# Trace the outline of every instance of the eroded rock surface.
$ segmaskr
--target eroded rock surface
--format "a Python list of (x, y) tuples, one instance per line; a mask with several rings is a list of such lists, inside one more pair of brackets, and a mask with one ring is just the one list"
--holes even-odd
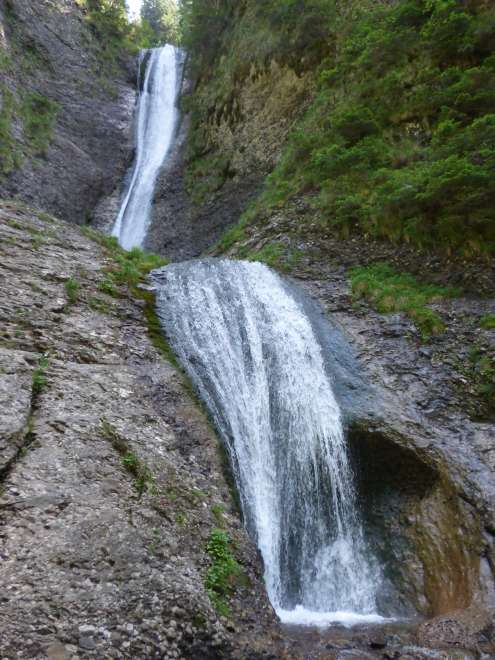
[[(104, 52), (105, 47), (93, 30), (81, 5), (74, 0), (0, 0), (0, 44), (3, 60), (0, 85), (0, 96), (4, 105), (11, 99), (13, 110), (3, 117), (4, 127), (13, 143), (9, 146), (5, 139), (0, 152), (0, 196), (8, 198), (16, 198), (71, 222), (83, 224), (89, 220), (96, 204), (120, 188), (121, 180), (132, 157), (132, 118), (135, 96), (135, 64), (132, 56), (126, 55), (119, 61), (111, 62)], [(32, 102), (36, 120), (46, 133), (46, 145), (29, 142), (29, 119), (22, 118), (22, 108)], [(44, 107), (44, 103), (53, 104), (54, 122), (52, 126)], [(113, 211), (109, 204), (101, 209), (100, 214), (112, 215)]]
[[(98, 289), (109, 261), (102, 249), (65, 224), (40, 218), (12, 205), (0, 205), (1, 292), (0, 389), (0, 473), (2, 477), (0, 505), (0, 654), (2, 658), (165, 657), (261, 657), (257, 649), (271, 647), (266, 637), (275, 619), (263, 590), (257, 554), (241, 526), (224, 474), (217, 441), (202, 413), (185, 392), (181, 376), (161, 356), (150, 340), (140, 305), (122, 290), (116, 299)], [(205, 548), (213, 528), (228, 528), (245, 580), (230, 603), (232, 619), (221, 618), (212, 607), (203, 584), (210, 562)], [(79, 285), (73, 295), (68, 280)]]
[[(454, 448), (461, 445), (458, 418), (449, 426), (452, 442), (442, 451), (447, 432), (412, 415), (409, 400), (383, 397), (383, 416), (366, 408), (371, 399), (366, 395), (354, 417), (367, 427), (352, 427), (353, 443), (374, 453), (375, 479), (368, 480), (371, 526), (391, 550), (399, 574), (393, 585), (427, 614), (458, 609), (417, 629), (417, 622), (393, 623), (384, 627), (332, 628), (326, 631), (280, 628), (264, 593), (259, 556), (242, 527), (225, 475), (216, 437), (184, 386), (182, 376), (165, 360), (150, 339), (141, 300), (133, 298), (123, 285), (113, 297), (105, 284), (108, 269), (116, 266), (110, 253), (68, 225), (4, 202), (0, 207), (1, 290), (0, 385), (0, 451), (2, 490), (0, 501), (0, 652), (3, 658), (79, 658), (104, 657), (345, 659), (354, 658), (488, 658), (493, 652), (491, 597), (490, 468), (473, 445), (456, 454)], [(244, 577), (228, 600), (230, 617), (221, 616), (212, 606), (203, 584), (211, 561), (205, 549), (213, 529), (220, 526), (227, 530)], [(363, 319), (343, 318), (343, 300), (333, 290), (327, 301), (358, 345), (360, 335), (372, 355), (379, 342)], [(384, 386), (370, 359), (366, 365), (375, 389)], [(471, 616), (465, 613), (469, 598), (483, 605)], [(323, 285), (307, 284), (324, 301)], [(390, 362), (399, 358), (387, 343)], [(394, 395), (406, 396), (392, 381)], [(438, 437), (421, 429), (440, 429)]]

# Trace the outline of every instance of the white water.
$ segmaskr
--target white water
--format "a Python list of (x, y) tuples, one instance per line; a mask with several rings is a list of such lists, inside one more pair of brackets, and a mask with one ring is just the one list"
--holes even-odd
[(154, 188), (158, 174), (172, 143), (176, 127), (178, 115), (176, 103), (178, 81), (178, 50), (170, 45), (141, 52), (140, 57), (140, 70), (144, 58), (148, 57), (145, 76), (138, 102), (136, 133), (136, 155), (131, 178), (112, 232), (123, 248), (142, 247), (149, 225)]
[(267, 592), (282, 621), (289, 623), (324, 625), (337, 621), (347, 624), (377, 620), (375, 597), (380, 574), (365, 545), (340, 412), (312, 324), (281, 278), (262, 264), (221, 260), (203, 260), (169, 266), (155, 272), (153, 279), (157, 287), (157, 311), (171, 344), (204, 399), (228, 449), (240, 495), (246, 526), (263, 554)]

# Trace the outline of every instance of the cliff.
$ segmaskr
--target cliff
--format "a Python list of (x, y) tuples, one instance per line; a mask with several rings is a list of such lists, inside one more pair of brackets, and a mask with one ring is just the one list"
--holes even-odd
[[(128, 278), (131, 262), (103, 237), (90, 233), (97, 243), (69, 225), (15, 204), (0, 204), (0, 231), (2, 292), (0, 358), (0, 581), (3, 587), (0, 608), (0, 649), (3, 657), (55, 658), (86, 657), (219, 657), (259, 657), (256, 648), (270, 648), (269, 630), (276, 624), (265, 594), (256, 551), (239, 521), (236, 506), (229, 487), (218, 442), (198, 405), (193, 401), (182, 376), (163, 356), (164, 344), (153, 329), (151, 304), (132, 294)], [(240, 573), (224, 587), (227, 600), (221, 616), (211, 605), (206, 586), (215, 564), (210, 543), (224, 535)]]
[[(27, 0), (1, 0), (0, 5), (0, 195), (5, 198), (17, 198), (74, 223), (81, 224), (88, 222), (97, 203), (120, 185), (123, 174), (132, 156), (132, 115), (135, 93), (135, 73), (134, 56), (120, 44), (118, 35), (102, 32), (102, 24), (98, 23), (98, 13), (91, 12), (86, 3), (74, 0), (40, 0), (34, 3)], [(111, 48), (112, 39), (118, 43)]]

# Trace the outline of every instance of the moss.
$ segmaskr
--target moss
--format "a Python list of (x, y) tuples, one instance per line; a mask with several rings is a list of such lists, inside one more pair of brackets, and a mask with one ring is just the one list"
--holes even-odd
[(23, 121), (24, 133), (30, 150), (35, 154), (45, 154), (52, 139), (56, 118), (59, 111), (59, 104), (55, 101), (44, 96), (37, 92), (28, 92), (23, 98), (19, 110), (20, 115)]
[(495, 314), (487, 314), (481, 318), (479, 324), (481, 328), (488, 329), (495, 329)]
[(111, 314), (112, 310), (110, 306), (107, 301), (100, 297), (96, 296), (91, 296), (88, 300), (88, 304), (90, 308), (94, 311), (104, 314)]
[(445, 327), (441, 317), (426, 305), (429, 303), (459, 295), (459, 290), (419, 283), (413, 276), (407, 273), (397, 273), (388, 263), (377, 263), (370, 266), (353, 268), (349, 271), (354, 301), (363, 298), (369, 300), (378, 311), (385, 314), (397, 312), (403, 312), (415, 322), (424, 337), (442, 332)]
[(22, 159), (22, 154), (19, 145), (14, 136), (13, 129), (14, 118), (17, 107), (14, 96), (4, 83), (0, 83), (0, 98), (1, 102), (0, 115), (0, 174), (5, 175), (20, 166)]
[(467, 381), (472, 392), (477, 399), (479, 405), (478, 410), (472, 410), (473, 416), (477, 418), (483, 418), (492, 416), (495, 411), (495, 363), (492, 351), (479, 340), (469, 350), (466, 358), (459, 363), (458, 368)]

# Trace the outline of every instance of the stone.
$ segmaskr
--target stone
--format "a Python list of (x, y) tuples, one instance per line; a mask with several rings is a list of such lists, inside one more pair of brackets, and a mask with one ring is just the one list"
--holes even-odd
[[(110, 72), (101, 52), (101, 46), (79, 3), (72, 0), (61, 0), (55, 3), (50, 0), (10, 0), (0, 6), (0, 33), (6, 37), (1, 51), (15, 59), (14, 71), (2, 76), (2, 81), (20, 103), (26, 90), (33, 90), (59, 104), (52, 139), (44, 155), (31, 155), (28, 145), (24, 144), (19, 120), (13, 129), (20, 138), (25, 155), (19, 167), (0, 179), (0, 197), (7, 198), (17, 197), (41, 210), (54, 214), (76, 224), (85, 224), (99, 202), (120, 189), (123, 176), (132, 156), (132, 124), (137, 66), (133, 56), (122, 54)], [(54, 299), (54, 312), (62, 313), (58, 300)]]
[(97, 645), (93, 637), (88, 635), (84, 635), (79, 637), (79, 645), (82, 649), (86, 650), (90, 650), (90, 651), (95, 649)]
[[(69, 656), (99, 653), (103, 657), (122, 657), (124, 642), (131, 657), (155, 657), (168, 635), (177, 645), (177, 656), (210, 648), (231, 649), (249, 640), (264, 640), (278, 625), (265, 593), (257, 551), (239, 522), (218, 450), (218, 441), (201, 409), (190, 398), (176, 369), (162, 357), (149, 338), (142, 306), (122, 287), (117, 312), (114, 299), (98, 291), (98, 283), (110, 261), (102, 248), (83, 236), (77, 227), (55, 220), (40, 220), (37, 214), (12, 203), (0, 202), (0, 274), (1, 286), (0, 395), (9, 407), (0, 406), (1, 431), (23, 443), (27, 433), (30, 442), (1, 475), (0, 580), (2, 591), (0, 602), (0, 657), (41, 657), (45, 648), (64, 658), (64, 645)], [(226, 630), (214, 611), (205, 590), (206, 542), (216, 522), (210, 508), (215, 503), (224, 502), (224, 521), (236, 543), (237, 553), (251, 587), (240, 587), (230, 604), (238, 634)], [(153, 486), (139, 495), (134, 476), (127, 471), (120, 452), (132, 451), (153, 471)], [(64, 278), (42, 276), (48, 272), (76, 278), (80, 284), (77, 301), (60, 315), (45, 303), (65, 296)], [(41, 388), (32, 399), (32, 374), (44, 352), (49, 356)], [(94, 311), (90, 302), (94, 296), (104, 297), (109, 313)], [(30, 237), (34, 230), (45, 235), (45, 242), (33, 252)], [(257, 614), (254, 628), (242, 623), (243, 608)], [(191, 624), (189, 637), (184, 640), (178, 624), (179, 617)], [(207, 508), (192, 494), (198, 490), (206, 492)], [(176, 524), (176, 514), (187, 514), (188, 526)], [(190, 463), (188, 456), (193, 449), (198, 461)], [(82, 348), (92, 359), (81, 361)], [(153, 551), (153, 543), (165, 558)]]

